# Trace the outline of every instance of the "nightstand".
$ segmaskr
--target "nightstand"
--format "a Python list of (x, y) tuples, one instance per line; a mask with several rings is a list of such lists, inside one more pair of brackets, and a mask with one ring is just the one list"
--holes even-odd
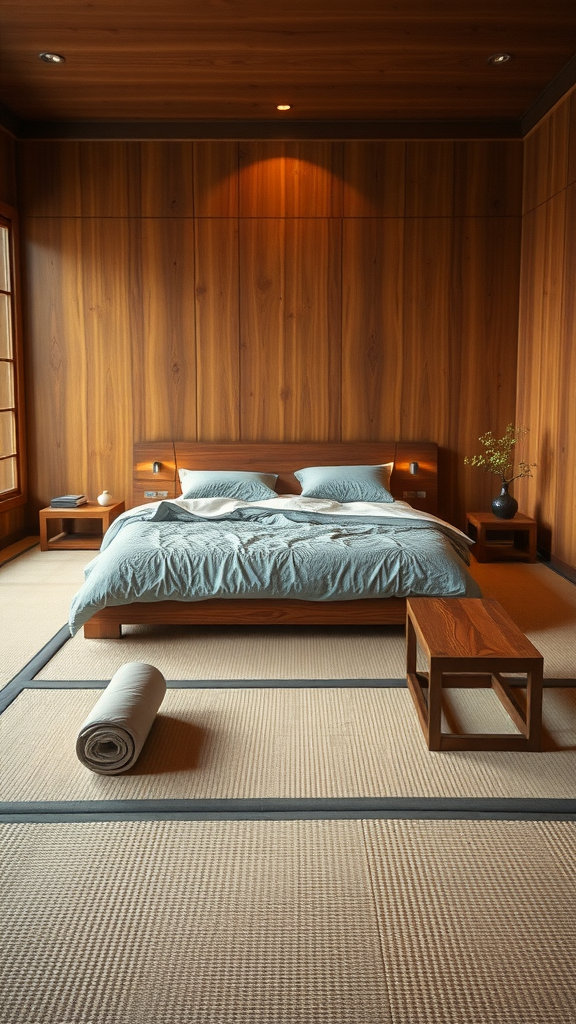
[(517, 513), (512, 519), (506, 520), (499, 518), (488, 512), (468, 512), (467, 517), (467, 535), (476, 542), (471, 550), (478, 562), (515, 561), (536, 562), (537, 522), (523, 513)]
[[(47, 507), (39, 511), (40, 531), (40, 547), (42, 551), (54, 549), (99, 549), (104, 534), (114, 519), (118, 517), (125, 509), (125, 502), (121, 501), (108, 506), (102, 506), (95, 502), (87, 502), (79, 507), (67, 509)], [(87, 520), (99, 522), (100, 526), (100, 533), (81, 532), (82, 523)], [(51, 524), (55, 524), (56, 532), (51, 535)]]

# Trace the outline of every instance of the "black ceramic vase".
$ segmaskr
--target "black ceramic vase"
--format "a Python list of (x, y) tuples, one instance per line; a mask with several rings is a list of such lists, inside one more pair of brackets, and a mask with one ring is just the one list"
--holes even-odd
[(503, 481), (500, 495), (493, 499), (492, 504), (492, 511), (495, 516), (502, 519), (512, 519), (518, 510), (518, 504), (514, 497), (508, 493), (509, 482)]

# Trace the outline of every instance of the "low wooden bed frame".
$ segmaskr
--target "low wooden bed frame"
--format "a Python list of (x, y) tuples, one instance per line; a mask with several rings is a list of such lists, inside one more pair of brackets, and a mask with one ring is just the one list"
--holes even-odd
[[(277, 489), (279, 494), (300, 493), (300, 486), (294, 475), (296, 470), (309, 466), (345, 465), (395, 463), (390, 485), (393, 496), (423, 511), (437, 514), (437, 445), (430, 442), (276, 443), (203, 443), (170, 441), (142, 443), (134, 445), (134, 469), (133, 506), (181, 495), (178, 469), (231, 469), (278, 473)], [(123, 624), (255, 625), (378, 625), (401, 624), (405, 623), (406, 601), (398, 598), (316, 602), (292, 599), (215, 599), (196, 602), (166, 601), (151, 603), (134, 603), (99, 610), (84, 626), (84, 637), (89, 638), (120, 638)], [(416, 473), (410, 471), (410, 463), (417, 463)]]

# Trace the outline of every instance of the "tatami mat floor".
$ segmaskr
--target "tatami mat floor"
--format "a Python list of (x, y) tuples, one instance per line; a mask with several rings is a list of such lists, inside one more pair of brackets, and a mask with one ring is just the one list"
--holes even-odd
[[(138, 761), (130, 772), (116, 776), (95, 775), (84, 768), (74, 750), (79, 729), (102, 691), (75, 689), (25, 690), (0, 717), (0, 799), (7, 801), (293, 799), (374, 798), (378, 797), (560, 799), (576, 799), (576, 688), (547, 689), (544, 696), (545, 752), (477, 751), (428, 752), (408, 689), (362, 687), (357, 688), (169, 689)], [(516, 732), (515, 727), (491, 690), (452, 690), (446, 695), (453, 726), (481, 732)]]
[[(2, 822), (3, 870), (1, 968), (4, 998), (0, 1024), (482, 1024), (574, 1024), (576, 916), (576, 823), (570, 820), (422, 820), (190, 820)], [(410, 793), (415, 778), (426, 795), (472, 795), (478, 777), (497, 794), (572, 795), (576, 713), (573, 690), (553, 688), (544, 696), (552, 748), (547, 754), (431, 753), (426, 750), (407, 691), (362, 686), (362, 681), (405, 675), (403, 630), (133, 630), (118, 641), (85, 641), (81, 636), (67, 643), (39, 675), (47, 681), (108, 679), (124, 660), (149, 660), (174, 680), (358, 680), (361, 688), (170, 689), (163, 716), (154, 726), (165, 738), (162, 770), (144, 753), (134, 772), (122, 779), (97, 777), (81, 770), (70, 741), (97, 692), (83, 689), (24, 690), (2, 716), (6, 800), (85, 800), (207, 795)], [(7, 682), (66, 621), (69, 602), (92, 552), (41, 552), (37, 548), (0, 567), (0, 609), (5, 653), (0, 684)], [(576, 680), (576, 588), (542, 566), (473, 566), (484, 590), (496, 596), (544, 654), (547, 677)], [(475, 716), (487, 697), (464, 693), (457, 714)], [(183, 729), (194, 764), (176, 763)], [(371, 751), (359, 758), (358, 733)], [(543, 758), (551, 758), (552, 776), (542, 771)]]
[(41, 552), (39, 546), (35, 546), (0, 566), (0, 630), (2, 642), (2, 657), (0, 661), (0, 687), (9, 681), (58, 631), (67, 622), (71, 598), (83, 582), (83, 569), (93, 553), (86, 551), (59, 551)]
[(576, 989), (573, 955), (576, 941), (575, 829), (561, 822), (511, 822), (377, 821), (201, 822), (98, 822), (87, 824), (4, 825), (4, 875), (11, 883), (3, 888), (3, 1024), (395, 1024), (573, 1024)]

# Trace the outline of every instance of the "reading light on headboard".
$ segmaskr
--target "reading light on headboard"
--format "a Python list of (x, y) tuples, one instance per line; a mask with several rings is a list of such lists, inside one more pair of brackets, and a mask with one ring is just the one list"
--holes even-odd
[(158, 461), (154, 461), (152, 466), (152, 470), (153, 474), (158, 474), (160, 471), (161, 467), (161, 463)]
[(416, 461), (411, 461), (409, 465), (409, 471), (411, 475), (415, 475), (418, 473), (419, 467), (419, 463)]

